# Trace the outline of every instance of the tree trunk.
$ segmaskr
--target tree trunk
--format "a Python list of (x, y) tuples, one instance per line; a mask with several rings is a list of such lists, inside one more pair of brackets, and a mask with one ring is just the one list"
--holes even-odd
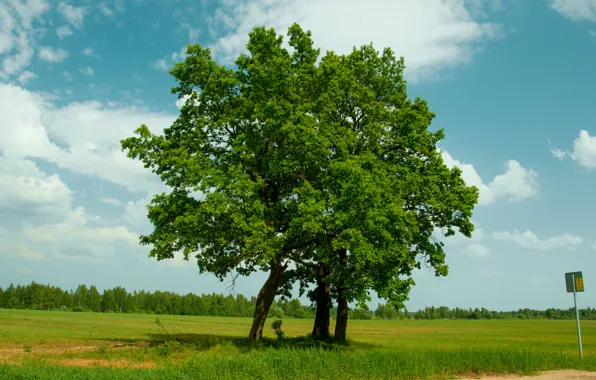
[(339, 341), (345, 341), (346, 337), (348, 318), (348, 303), (347, 299), (343, 295), (343, 289), (339, 289), (337, 297), (337, 301), (338, 305), (337, 310), (337, 316), (335, 330), (335, 339)]
[[(348, 302), (344, 295), (344, 286), (343, 281), (339, 280), (342, 281), (338, 284), (337, 301), (338, 305), (337, 310), (337, 316), (336, 320), (335, 333), (334, 335), (335, 339), (342, 342), (346, 340), (346, 336), (348, 319)], [(339, 252), (340, 258), (340, 264), (343, 268), (347, 259), (347, 252), (343, 250)]]
[(328, 282), (329, 270), (328, 266), (324, 264), (320, 264), (317, 275), (316, 304), (316, 314), (312, 334), (313, 337), (319, 339), (327, 339), (330, 335), (330, 317), (331, 297), (330, 286)]
[(254, 317), (252, 326), (250, 331), (249, 338), (251, 340), (260, 340), (262, 337), (263, 331), (267, 316), (283, 277), (284, 272), (286, 268), (278, 264), (273, 264), (268, 278), (261, 289), (257, 297)]

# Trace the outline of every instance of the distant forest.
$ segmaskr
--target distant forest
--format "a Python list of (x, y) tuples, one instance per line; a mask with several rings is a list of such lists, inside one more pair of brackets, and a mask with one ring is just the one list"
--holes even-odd
[[(190, 293), (183, 295), (171, 292), (157, 291), (153, 292), (139, 291), (129, 292), (121, 287), (106, 289), (101, 294), (95, 286), (79, 285), (76, 290), (62, 290), (61, 288), (33, 282), (26, 286), (10, 284), (6, 289), (0, 288), (0, 308), (10, 309), (55, 310), (79, 312), (113, 312), (182, 315), (242, 317), (252, 317), (254, 312), (256, 297), (248, 298), (242, 295), (205, 294), (197, 295)], [(425, 320), (444, 319), (575, 319), (575, 312), (573, 308), (563, 310), (551, 308), (544, 310), (521, 309), (516, 311), (490, 311), (484, 308), (467, 309), (459, 308), (451, 309), (447, 307), (430, 307), (414, 312), (405, 309), (398, 311), (387, 305), (379, 304), (375, 311), (356, 308), (351, 308), (349, 318), (362, 320), (379, 319), (421, 319)], [(302, 305), (298, 299), (275, 301), (268, 316), (280, 318), (314, 318), (314, 308)], [(596, 320), (596, 308), (580, 309), (580, 318)], [(337, 313), (332, 309), (332, 316)]]

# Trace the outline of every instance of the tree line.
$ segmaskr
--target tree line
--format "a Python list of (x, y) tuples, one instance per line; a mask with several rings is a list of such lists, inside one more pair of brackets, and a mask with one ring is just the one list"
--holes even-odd
[[(179, 315), (237, 317), (253, 317), (256, 303), (256, 297), (247, 298), (241, 294), (236, 295), (208, 294), (197, 295), (190, 293), (182, 295), (172, 292), (157, 291), (153, 292), (141, 291), (129, 292), (122, 287), (109, 288), (99, 292), (96, 286), (79, 285), (75, 290), (64, 290), (58, 287), (33, 282), (25, 286), (11, 284), (5, 289), (0, 288), (0, 308), (13, 309), (76, 311), (164, 314)], [(398, 310), (389, 305), (379, 304), (375, 310), (360, 308), (349, 308), (349, 319), (361, 320), (384, 319), (388, 320), (411, 319), (429, 320), (444, 319), (575, 319), (575, 312), (573, 308), (563, 310), (551, 308), (544, 310), (521, 309), (517, 311), (490, 311), (484, 308), (471, 309), (440, 307), (430, 307), (414, 312), (409, 312), (406, 308)], [(267, 316), (273, 318), (315, 319), (315, 310), (313, 305), (308, 306), (302, 305), (299, 299), (283, 299), (278, 298), (273, 304)], [(582, 319), (596, 320), (596, 308), (587, 308), (580, 311)], [(337, 312), (336, 307), (331, 307), (331, 313)]]

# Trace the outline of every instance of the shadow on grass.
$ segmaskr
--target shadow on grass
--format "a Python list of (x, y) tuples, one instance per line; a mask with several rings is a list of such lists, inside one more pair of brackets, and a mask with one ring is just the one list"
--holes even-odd
[(241, 352), (249, 352), (257, 350), (272, 349), (297, 349), (308, 350), (312, 349), (335, 350), (368, 349), (378, 348), (379, 346), (373, 344), (361, 342), (338, 342), (331, 338), (326, 340), (322, 340), (314, 339), (310, 336), (285, 338), (281, 340), (265, 337), (256, 342), (244, 337), (221, 335), (186, 333), (171, 334), (157, 333), (150, 333), (147, 339), (108, 339), (108, 341), (138, 345), (141, 344), (147, 344), (151, 347), (156, 347), (171, 344), (179, 344), (187, 346), (192, 349), (200, 351), (206, 351), (214, 348), (217, 346), (234, 346)]

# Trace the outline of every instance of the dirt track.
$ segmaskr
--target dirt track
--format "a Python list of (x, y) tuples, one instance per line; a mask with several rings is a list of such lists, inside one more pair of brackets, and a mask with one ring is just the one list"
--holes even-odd
[(517, 376), (515, 375), (499, 376), (481, 377), (480, 379), (494, 380), (503, 379), (512, 379), (545, 380), (570, 380), (574, 379), (589, 380), (596, 380), (596, 372), (591, 372), (571, 370), (563, 370), (559, 371), (551, 371), (545, 372), (537, 376)]

